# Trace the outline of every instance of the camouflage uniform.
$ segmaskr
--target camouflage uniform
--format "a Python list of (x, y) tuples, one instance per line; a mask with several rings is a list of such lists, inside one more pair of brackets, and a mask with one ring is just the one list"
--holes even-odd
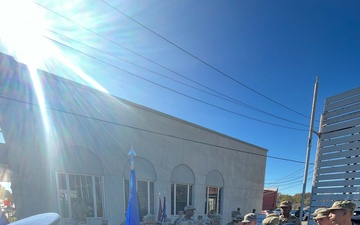
[(279, 225), (280, 221), (279, 220), (279, 216), (275, 214), (268, 214), (264, 220), (262, 221), (262, 225)]
[(299, 220), (300, 219), (292, 215), (288, 215), (290, 216), (287, 218), (285, 218), (282, 214), (279, 218), (280, 224), (281, 225), (288, 223), (299, 225), (301, 225), (301, 221)]
[(282, 215), (279, 217), (280, 225), (286, 224), (288, 223), (297, 225), (301, 225), (301, 222), (299, 218), (290, 214), (290, 211), (292, 207), (292, 202), (288, 201), (284, 201), (280, 203), (280, 208), (282, 208), (282, 210), (286, 210), (289, 214), (288, 213), (288, 217), (284, 217), (284, 215)]
[(234, 225), (238, 222), (240, 222), (244, 219), (240, 212), (238, 211), (232, 211), (232, 221), (227, 223), (226, 225)]
[(210, 221), (211, 219), (211, 224), (214, 225), (214, 224), (218, 225), (222, 224), (221, 223), (222, 218), (220, 214), (215, 214), (211, 217)]

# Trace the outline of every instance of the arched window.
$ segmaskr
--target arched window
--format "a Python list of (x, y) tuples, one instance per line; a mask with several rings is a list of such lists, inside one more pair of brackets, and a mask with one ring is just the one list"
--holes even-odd
[(171, 213), (172, 215), (176, 215), (178, 211), (183, 210), (186, 205), (192, 205), (193, 198), (192, 193), (192, 189), (195, 182), (195, 177), (193, 172), (188, 166), (184, 165), (180, 165), (176, 167), (175, 167), (171, 175)]

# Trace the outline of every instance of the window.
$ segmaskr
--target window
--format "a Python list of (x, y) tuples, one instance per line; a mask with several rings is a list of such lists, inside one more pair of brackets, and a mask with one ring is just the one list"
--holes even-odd
[(103, 184), (102, 177), (98, 176), (84, 175), (71, 174), (63, 173), (57, 173), (57, 179), (59, 200), (60, 212), (62, 218), (72, 218), (72, 205), (78, 196), (84, 200), (87, 205), (87, 217), (89, 218), (104, 217), (103, 206)]
[(192, 185), (182, 184), (178, 184), (174, 183), (172, 184), (171, 185), (171, 213), (172, 215), (176, 215), (179, 210), (184, 210), (184, 207), (188, 205), (192, 205)]
[[(138, 197), (139, 205), (139, 212), (140, 220), (146, 215), (150, 213), (154, 214), (154, 181), (137, 180), (137, 184), (136, 185)], [(129, 195), (129, 179), (124, 179), (124, 183), (125, 187), (124, 186), (125, 194), (125, 209), (127, 210)]]
[(205, 202), (205, 213), (206, 215), (209, 211), (213, 210), (217, 213), (220, 213), (221, 193), (221, 188), (215, 187), (206, 187)]

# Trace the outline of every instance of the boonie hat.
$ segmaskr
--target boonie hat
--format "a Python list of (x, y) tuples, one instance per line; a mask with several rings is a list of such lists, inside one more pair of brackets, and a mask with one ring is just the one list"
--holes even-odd
[(317, 219), (324, 218), (328, 217), (331, 211), (331, 210), (327, 208), (323, 208), (319, 210), (318, 210), (315, 217), (312, 218), (316, 220)]
[(288, 201), (284, 201), (280, 203), (280, 207), (287, 207), (292, 206), (292, 202)]
[(257, 221), (257, 215), (254, 213), (250, 213), (246, 214), (243, 221), (241, 222), (246, 222)]
[(265, 219), (262, 221), (262, 225), (279, 225), (280, 222), (279, 217), (278, 215), (274, 214), (271, 214), (267, 215)]
[(333, 210), (339, 209), (347, 211), (354, 211), (354, 210), (356, 206), (357, 205), (352, 202), (347, 200), (343, 201), (338, 201), (334, 202), (331, 208), (328, 209)]
[(184, 208), (185, 213), (187, 210), (195, 210), (196, 208), (191, 205), (189, 205), (185, 207)]

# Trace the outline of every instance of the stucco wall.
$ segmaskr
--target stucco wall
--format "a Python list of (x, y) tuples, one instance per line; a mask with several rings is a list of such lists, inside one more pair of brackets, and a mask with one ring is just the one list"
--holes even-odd
[[(37, 103), (38, 101), (26, 68), (9, 70), (5, 73), (1, 70), (0, 82), (5, 82), (8, 88), (0, 87), (0, 94), (7, 97), (0, 100), (0, 108), (3, 119), (3, 128), (7, 140), (6, 144), (9, 151), (9, 167), (14, 170), (14, 185), (17, 189), (20, 217), (42, 212), (52, 211), (59, 212), (56, 189), (55, 172), (63, 169), (75, 171), (80, 168), (67, 167), (60, 153), (71, 151), (75, 160), (79, 157), (79, 163), (83, 163), (80, 169), (85, 172), (102, 174), (104, 178), (105, 215), (110, 224), (118, 224), (124, 220), (124, 200), (123, 179), (129, 171), (129, 151), (132, 146), (139, 158), (144, 159), (153, 167), (156, 175), (155, 186), (155, 193), (165, 193), (167, 199), (168, 213), (170, 217), (170, 197), (171, 175), (174, 168), (180, 165), (187, 165), (194, 174), (195, 179), (193, 199), (197, 209), (195, 214), (204, 214), (205, 181), (208, 174), (214, 170), (219, 172), (223, 179), (222, 213), (224, 217), (224, 223), (230, 220), (231, 211), (240, 206), (243, 214), (249, 212), (254, 208), (261, 211), (267, 150), (170, 116), (100, 92), (50, 74), (41, 74), (41, 80), (44, 86), (49, 124), (48, 128), (44, 127), (43, 115)], [(1, 63), (8, 59), (12, 68), (19, 68), (17, 64), (7, 57), (0, 56)], [(141, 167), (138, 163), (136, 158), (134, 168)], [(89, 224), (100, 222), (97, 220), (89, 220)], [(159, 204), (155, 199), (155, 213)], [(88, 160), (81, 161), (84, 157)]]

